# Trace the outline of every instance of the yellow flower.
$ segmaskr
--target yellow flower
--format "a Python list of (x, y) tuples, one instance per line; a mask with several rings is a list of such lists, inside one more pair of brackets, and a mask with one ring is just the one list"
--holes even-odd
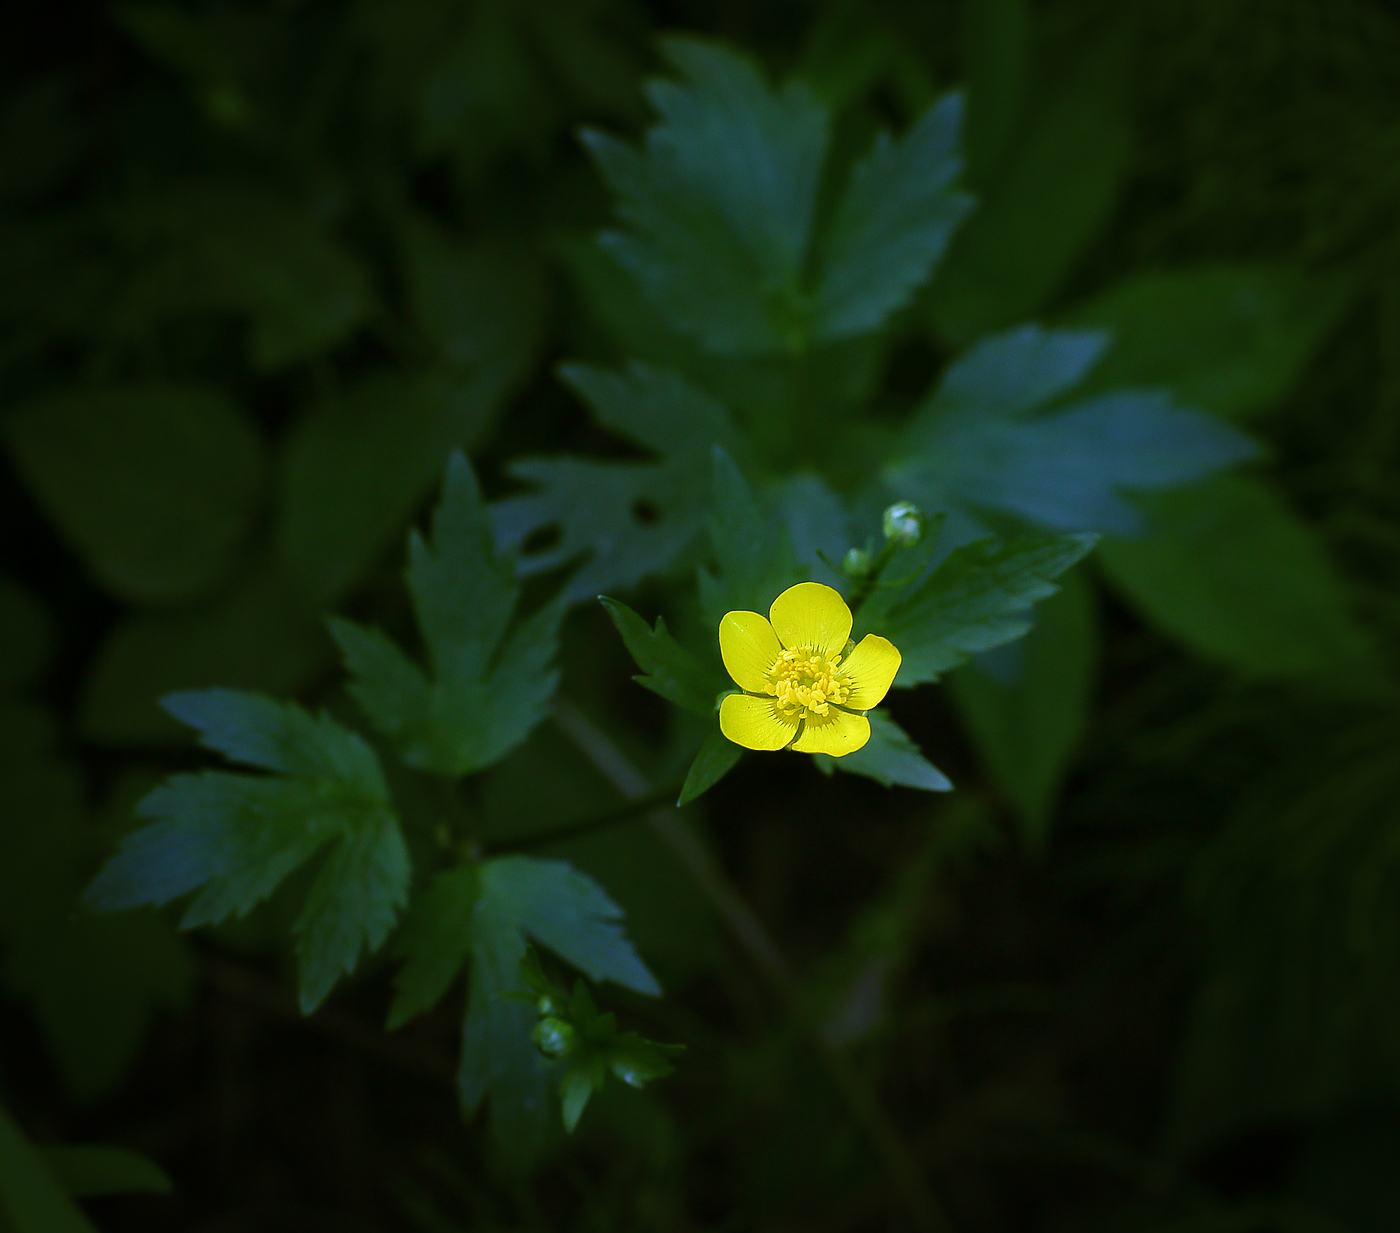
[(751, 611), (731, 611), (722, 618), (719, 628), (720, 651), (727, 671), (745, 693), (724, 697), (720, 709), (720, 729), (727, 739), (753, 750), (775, 750), (783, 748), (838, 757), (861, 749), (870, 738), (870, 725), (864, 713), (883, 700), (901, 663), (901, 654), (887, 639), (871, 633), (855, 648), (849, 638), (853, 622), (851, 611), (837, 590), (809, 581), (788, 588), (773, 601), (768, 618)]

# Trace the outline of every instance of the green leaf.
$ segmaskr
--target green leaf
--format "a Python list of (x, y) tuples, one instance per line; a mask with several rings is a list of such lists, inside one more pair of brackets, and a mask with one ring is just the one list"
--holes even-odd
[(891, 606), (875, 631), (891, 639), (904, 657), (895, 684), (906, 687), (934, 680), (971, 656), (1023, 636), (1032, 624), (1027, 609), (1059, 590), (1052, 581), (1090, 551), (1098, 539), (1091, 534), (1022, 537), (1004, 540), (988, 539), (958, 548), (917, 589)]
[(555, 952), (594, 981), (611, 980), (637, 992), (657, 996), (662, 990), (627, 940), (619, 923), (624, 913), (591, 878), (561, 861), (546, 861), (520, 856), (506, 856), (487, 863), (482, 869), (482, 892), (509, 906), (511, 916), (530, 937)]
[(136, 612), (117, 623), (98, 652), (88, 676), (80, 706), (80, 724), (85, 737), (110, 745), (146, 745), (181, 740), (182, 730), (155, 701), (173, 691), (217, 683), (282, 694), (299, 691), (327, 662), (331, 646), (316, 622), (298, 606), (278, 574), (265, 568), (248, 576), (232, 592), (196, 606), (149, 613)]
[(981, 758), (1019, 816), (1026, 839), (1035, 845), (1044, 842), (1057, 793), (1086, 726), (1097, 651), (1092, 594), (1077, 572), (1063, 575), (1060, 591), (1037, 608), (1035, 625), (1023, 639), (978, 657), (948, 677), (951, 693)]
[(404, 961), (395, 977), (395, 996), (388, 1016), (387, 1029), (393, 1030), (437, 1004), (460, 974), (472, 946), (473, 913), (479, 894), (478, 865), (471, 862), (437, 874), (429, 888), (415, 899), (406, 916), (395, 950)]
[(566, 1130), (572, 1134), (594, 1090), (594, 1082), (592, 1074), (586, 1070), (569, 1070), (561, 1084), (561, 1100), (563, 1121)]
[(1347, 302), (1344, 288), (1279, 266), (1214, 264), (1136, 274), (1069, 313), (1068, 324), (1106, 328), (1114, 342), (1092, 377), (1092, 388), (1131, 385), (1164, 386), (1185, 401), (1227, 416), (1246, 416), (1268, 407), (1287, 391)]
[(407, 896), (410, 862), (377, 758), (366, 742), (325, 715), (314, 717), (296, 706), (233, 690), (209, 690), (173, 696), (165, 701), (171, 712), (200, 731), (202, 743), (232, 759), (277, 773), (261, 776), (212, 771), (173, 776), (140, 802), (137, 812), (156, 821), (128, 835), (88, 890), (88, 901), (103, 911), (164, 902), (198, 890), (181, 923), (188, 928), (244, 914), (324, 846), (334, 845), (311, 888), (297, 924), (301, 962), (300, 1000), (305, 1013), (316, 1008), (342, 973), (352, 971), (361, 953), (381, 946)]
[[(1036, 314), (1064, 280), (1087, 243), (1098, 234), (1117, 196), (1132, 147), (1123, 105), (1115, 96), (1114, 80), (1120, 70), (1113, 52), (1089, 51), (1057, 65), (1059, 82), (1027, 109), (996, 168), (979, 167), (977, 211), (956, 237), (931, 287), (933, 318), (942, 338), (961, 342)], [(1037, 36), (1032, 44), (1045, 51), (1045, 40)]]
[(942, 255), (955, 229), (972, 210), (972, 197), (952, 187), (961, 167), (958, 151), (963, 106), (961, 96), (952, 93), (930, 107), (903, 138), (895, 142), (882, 132), (868, 156), (854, 168), (829, 232), (824, 238), (822, 270), (814, 297), (814, 337), (824, 341), (875, 331), (891, 313), (905, 304)]
[(227, 576), (243, 546), (263, 493), (264, 462), (257, 434), (238, 408), (222, 393), (196, 386), (153, 385), (68, 390), (24, 407), (6, 419), (6, 438), (20, 470), (45, 509), (105, 586), (121, 597), (142, 602), (167, 602), (201, 595)]
[(42, 1153), (46, 1163), (66, 1193), (79, 1198), (119, 1193), (171, 1194), (174, 1186), (166, 1173), (146, 1157), (134, 1151), (106, 1146), (66, 1146), (46, 1148)]
[(1250, 676), (1273, 678), (1325, 674), (1361, 684), (1374, 674), (1373, 646), (1350, 612), (1349, 600), (1315, 532), (1290, 511), (1273, 488), (1256, 477), (1230, 476), (1154, 497), (1147, 507), (1152, 533), (1137, 539), (1111, 538), (1104, 542), (1102, 560), (1110, 577), (1148, 619), (1199, 652)]
[(873, 710), (866, 715), (872, 729), (870, 740), (861, 749), (836, 759), (825, 755), (813, 755), (827, 774), (834, 769), (871, 778), (887, 787), (897, 785), (929, 791), (949, 791), (953, 786), (945, 775), (925, 759), (920, 750), (896, 722), (884, 710)]
[(1136, 529), (1140, 519), (1122, 493), (1184, 484), (1256, 455), (1254, 442), (1223, 422), (1174, 404), (1164, 391), (1120, 390), (1100, 394), (1032, 416), (1027, 414), (1077, 383), (1101, 353), (1106, 337), (1098, 332), (1062, 332), (1023, 327), (982, 342), (952, 367), (911, 424), (884, 477), (890, 491), (927, 509), (960, 509), (976, 518), (983, 511), (1002, 513), (1058, 529)]
[(408, 582), (418, 623), (432, 668), (428, 675), (384, 634), (340, 619), (330, 624), (353, 678), (349, 689), (376, 728), (399, 744), (409, 766), (455, 777), (492, 765), (522, 741), (546, 713), (559, 678), (554, 666), (563, 603), (556, 600), (510, 630), (520, 593), (509, 558), (493, 549), (489, 519), (469, 463), (458, 453), (450, 458), (441, 501), (427, 542), (416, 531), (410, 536)]
[(705, 793), (731, 771), (741, 758), (743, 749), (717, 731), (712, 731), (707, 736), (690, 767), (677, 802), (677, 808), (686, 805)]
[(528, 574), (581, 560), (581, 566), (565, 586), (564, 596), (575, 601), (609, 589), (627, 587), (667, 567), (699, 536), (708, 502), (711, 452), (715, 446), (733, 446), (736, 437), (725, 408), (674, 372), (634, 363), (621, 375), (581, 365), (565, 365), (560, 374), (589, 404), (600, 423), (658, 456), (657, 463), (616, 463), (577, 458), (517, 460), (509, 468), (513, 475), (534, 485), (536, 491), (503, 500), (492, 507), (498, 542), (519, 550), (530, 536), (555, 528), (558, 542), (523, 557), (522, 571)]
[(660, 988), (622, 932), (621, 911), (593, 880), (563, 862), (511, 855), (441, 874), (409, 917), (399, 949), (406, 961), (398, 976), (391, 1025), (396, 1025), (437, 1003), (471, 954), (470, 986), (459, 1082), (463, 1106), (470, 1114), (490, 1097), (493, 1133), (519, 1157), (528, 1158), (537, 1150), (548, 1129), (548, 1077), (530, 1037), (537, 1017), (535, 1004), (506, 996), (521, 991), (527, 938), (548, 948), (596, 980), (609, 979), (642, 993), (659, 994)]
[(647, 95), (661, 118), (649, 132), (642, 152), (595, 131), (585, 132), (584, 141), (619, 200), (618, 214), (631, 230), (605, 232), (602, 241), (674, 325), (716, 352), (754, 355), (783, 352), (806, 333), (798, 287), (807, 255), (828, 130), (826, 111), (805, 86), (794, 82), (773, 93), (748, 59), (715, 44), (676, 38), (663, 40), (663, 50), (684, 80), (651, 82)]
[(47, 1166), (41, 1153), (34, 1148), (4, 1110), (0, 1108), (0, 1218), (16, 1233), (96, 1233), (94, 1227), (74, 1203), (65, 1195), (59, 1182)]
[(471, 444), (493, 411), (496, 394), (464, 397), (426, 382), (381, 373), (314, 405), (290, 429), (278, 464), (279, 515), (274, 541), (286, 572), (314, 609), (332, 606), (382, 560), (428, 494), (450, 451)]
[(775, 597), (788, 586), (806, 578), (782, 520), (769, 516), (730, 455), (716, 448), (713, 458), (713, 498), (707, 525), (716, 571), (701, 567), (698, 578), (702, 607), (708, 620), (716, 626), (726, 610), (746, 610), (766, 613)]
[(624, 603), (601, 595), (600, 601), (608, 612), (637, 664), (643, 671), (634, 680), (681, 708), (703, 716), (713, 715), (715, 694), (723, 687), (723, 682), (671, 636), (662, 617), (658, 616), (655, 629), (650, 628), (643, 619)]

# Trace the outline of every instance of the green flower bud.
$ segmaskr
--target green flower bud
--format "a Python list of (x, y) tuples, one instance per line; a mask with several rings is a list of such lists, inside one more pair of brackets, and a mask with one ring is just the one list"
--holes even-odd
[(539, 1021), (532, 1034), (532, 1039), (542, 1053), (551, 1058), (557, 1059), (566, 1055), (572, 1050), (576, 1035), (574, 1027), (564, 1020), (552, 1016)]
[(869, 574), (873, 565), (872, 559), (869, 553), (864, 550), (856, 548), (850, 548), (843, 559), (842, 568), (847, 577), (854, 579), (862, 578)]
[(893, 541), (902, 547), (914, 547), (923, 539), (927, 526), (927, 518), (917, 507), (908, 502), (899, 502), (889, 506), (883, 513), (883, 532), (887, 540)]

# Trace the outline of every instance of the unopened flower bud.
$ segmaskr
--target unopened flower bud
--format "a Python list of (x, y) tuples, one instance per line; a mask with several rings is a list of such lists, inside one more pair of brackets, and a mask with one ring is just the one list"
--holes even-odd
[(847, 577), (855, 579), (864, 577), (869, 574), (873, 566), (872, 558), (867, 551), (852, 547), (846, 554), (843, 560), (842, 568)]
[(902, 547), (913, 547), (921, 541), (925, 533), (927, 525), (927, 518), (917, 507), (908, 502), (899, 502), (888, 507), (883, 514), (883, 532), (887, 540), (893, 541)]
[(572, 1048), (576, 1033), (572, 1025), (560, 1018), (549, 1017), (541, 1020), (534, 1029), (532, 1035), (535, 1045), (548, 1057), (557, 1059), (566, 1055)]

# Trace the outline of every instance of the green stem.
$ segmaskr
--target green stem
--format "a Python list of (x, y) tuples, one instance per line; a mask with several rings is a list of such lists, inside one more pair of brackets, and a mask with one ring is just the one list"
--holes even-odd
[(849, 602), (849, 606), (853, 614), (858, 614), (860, 608), (873, 591), (900, 546), (894, 539), (889, 539), (885, 543), (868, 572), (861, 580)]
[[(873, 1147), (894, 1190), (899, 1194), (913, 1227), (923, 1233), (950, 1233), (952, 1226), (899, 1132), (841, 1051), (825, 1038), (803, 1005), (800, 984), (785, 956), (734, 884), (673, 808), (652, 808), (646, 820), (680, 860), (753, 963), (766, 976), (794, 1019), (801, 1025), (822, 1061), (834, 1089)], [(554, 719), (562, 730), (625, 797), (640, 802), (653, 794), (648, 781), (613, 740), (567, 699), (555, 697)]]
[(497, 851), (526, 851), (565, 842), (625, 823), (643, 815), (648, 811), (675, 800), (683, 785), (678, 782), (659, 789), (649, 791), (646, 796), (627, 800), (624, 804), (557, 827), (486, 846), (487, 854), (493, 854)]

